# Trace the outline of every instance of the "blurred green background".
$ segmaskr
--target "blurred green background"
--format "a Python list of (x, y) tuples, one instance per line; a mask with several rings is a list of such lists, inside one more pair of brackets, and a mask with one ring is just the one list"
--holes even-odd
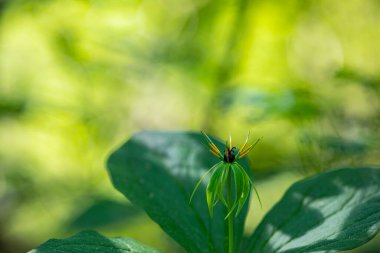
[[(105, 161), (110, 152), (136, 132), (147, 129), (204, 131), (224, 139), (231, 133), (237, 146), (241, 145), (250, 129), (252, 139), (264, 137), (250, 156), (252, 170), (263, 200), (263, 210), (253, 201), (248, 219), (247, 234), (251, 232), (265, 213), (293, 182), (308, 175), (336, 167), (380, 164), (380, 0), (289, 0), (285, 1), (273, 0), (107, 0), (0, 0), (0, 252), (24, 252), (53, 237), (65, 237), (86, 228), (94, 229), (108, 236), (128, 236), (166, 252), (182, 252), (180, 248), (138, 209), (134, 208), (112, 187), (105, 168)], [(380, 236), (355, 252), (380, 253)]]

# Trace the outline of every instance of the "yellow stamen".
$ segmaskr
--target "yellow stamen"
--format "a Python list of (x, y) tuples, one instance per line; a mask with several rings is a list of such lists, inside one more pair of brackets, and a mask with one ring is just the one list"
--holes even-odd
[(239, 159), (244, 157), (245, 156), (250, 152), (248, 151), (246, 151), (246, 152), (239, 155)]
[(260, 137), (258, 140), (249, 146), (249, 147), (242, 151), (242, 152), (239, 156), (239, 158), (241, 158), (248, 154), (253, 148), (261, 139)]
[(222, 156), (218, 154), (214, 151), (215, 150), (210, 149), (208, 150), (215, 156), (219, 158), (220, 157)]
[(244, 153), (245, 152), (244, 149), (248, 142), (250, 134), (250, 132), (249, 130), (245, 143), (244, 144), (239, 151), (239, 153)]
[(213, 151), (221, 156), (221, 152), (220, 151), (216, 146), (216, 145), (212, 143), (209, 145)]
[(252, 149), (251, 148), (256, 144), (254, 143), (252, 144), (246, 148), (243, 152), (244, 153), (248, 152)]

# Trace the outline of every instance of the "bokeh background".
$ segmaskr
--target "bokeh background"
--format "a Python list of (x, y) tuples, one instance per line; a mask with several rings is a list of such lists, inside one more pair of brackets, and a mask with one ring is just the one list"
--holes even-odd
[[(246, 232), (250, 233), (265, 213), (294, 181), (311, 174), (337, 167), (380, 164), (380, 1), (376, 0), (130, 0), (0, 0), (0, 252), (24, 252), (53, 237), (65, 237), (84, 229), (94, 229), (108, 236), (128, 236), (166, 252), (184, 252), (140, 210), (133, 207), (112, 187), (105, 168), (105, 161), (110, 153), (134, 133), (145, 129), (206, 131), (225, 140), (231, 132), (237, 146), (241, 145), (250, 129), (252, 139), (264, 137), (250, 157), (253, 173), (263, 200), (263, 209), (259, 208), (256, 201), (252, 202)], [(380, 236), (354, 252), (369, 253), (380, 252)]]

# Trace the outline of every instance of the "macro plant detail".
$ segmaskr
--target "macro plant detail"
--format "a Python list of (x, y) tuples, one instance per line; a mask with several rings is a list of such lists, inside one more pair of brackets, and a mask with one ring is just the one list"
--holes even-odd
[[(237, 152), (237, 148), (232, 145), (232, 138), (230, 134), (229, 143), (226, 141), (224, 155), (208, 136), (205, 132), (200, 131), (207, 141), (210, 153), (219, 159), (220, 161), (211, 167), (202, 177), (197, 184), (190, 198), (190, 204), (195, 193), (199, 186), (209, 173), (212, 173), (206, 189), (206, 196), (208, 208), (212, 218), (214, 206), (220, 201), (225, 205), (228, 213), (224, 219), (228, 219), (229, 241), (229, 253), (234, 252), (233, 239), (233, 217), (231, 217), (233, 211), (237, 208), (235, 216), (238, 216), (247, 199), (250, 194), (251, 187), (253, 188), (261, 205), (261, 201), (257, 190), (249, 176), (238, 162), (238, 160), (246, 156), (256, 145), (260, 139), (248, 146), (247, 145), (250, 133), (248, 133), (246, 140), (242, 147)], [(235, 195), (233, 200), (232, 180), (234, 183), (234, 189)]]
[[(248, 197), (238, 216), (230, 214), (234, 202), (230, 201), (230, 208), (226, 208), (225, 204), (213, 205), (213, 218), (208, 208), (206, 194), (196, 194), (189, 206), (189, 199), (194, 191), (194, 187), (200, 180), (206, 168), (211, 168), (220, 162), (230, 166), (238, 161), (245, 173), (250, 176), (246, 157), (229, 143), (224, 153), (215, 151), (218, 156), (212, 156), (204, 152), (204, 135), (191, 132), (174, 132), (144, 131), (133, 136), (110, 155), (107, 161), (107, 167), (113, 186), (132, 203), (140, 208), (188, 253), (287, 253), (338, 252), (356, 248), (366, 243), (378, 234), (380, 227), (380, 167), (363, 166), (354, 168), (337, 168), (306, 178), (295, 183), (287, 190), (283, 196), (267, 213), (254, 231), (245, 231), (245, 237), (243, 242), (243, 233), (248, 210)], [(95, 232), (84, 231), (64, 239), (51, 239), (34, 249), (30, 253), (49, 253), (54, 251), (87, 253), (98, 252), (118, 253), (122, 251), (130, 251), (142, 253), (159, 253), (154, 249), (130, 238), (122, 237), (110, 238)], [(210, 136), (209, 149), (211, 144), (222, 148), (223, 143)], [(207, 191), (206, 184), (199, 184), (199, 191)], [(235, 203), (234, 212), (238, 209), (240, 203)], [(233, 178), (234, 174), (231, 168), (229, 175)], [(240, 150), (247, 151), (250, 145), (243, 149), (244, 145)], [(224, 200), (228, 203), (227, 190)], [(226, 227), (226, 216), (229, 223)]]
[[(208, 174), (212, 173), (206, 191), (207, 202), (210, 214), (212, 217), (214, 206), (218, 203), (219, 199), (228, 209), (228, 213), (226, 219), (232, 214), (237, 206), (236, 216), (239, 214), (249, 195), (252, 186), (254, 190), (261, 205), (261, 201), (258, 192), (251, 179), (242, 166), (238, 162), (238, 160), (246, 156), (256, 145), (260, 139), (248, 146), (247, 145), (249, 138), (249, 133), (243, 146), (237, 151), (237, 148), (232, 145), (232, 139), (230, 135), (229, 143), (226, 142), (224, 155), (207, 135), (204, 131), (201, 132), (207, 141), (210, 153), (216, 157), (221, 161), (214, 165), (204, 174), (195, 187), (190, 199), (190, 203), (199, 186)], [(234, 180), (235, 188), (235, 197), (232, 203), (231, 200), (231, 186), (232, 180)], [(225, 195), (226, 186), (227, 188), (227, 199)]]
[[(0, 253), (19, 253), (35, 249), (32, 253), (158, 253), (273, 253), (380, 253), (380, 105), (380, 0), (268, 1), (155, 0), (115, 1), (87, 0), (0, 0)], [(247, 148), (263, 137), (252, 149)]]

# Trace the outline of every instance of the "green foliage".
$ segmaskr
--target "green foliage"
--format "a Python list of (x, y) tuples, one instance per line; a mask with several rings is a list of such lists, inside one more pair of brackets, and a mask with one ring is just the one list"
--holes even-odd
[[(242, 137), (252, 126), (256, 136), (265, 136), (265, 140), (251, 157), (254, 162), (255, 179), (263, 183), (275, 173), (301, 171), (309, 174), (336, 167), (369, 164), (380, 164), (380, 50), (380, 6), (378, 0), (280, 1), (254, 1), (240, 0), (216, 1), (194, 0), (133, 1), (21, 0), (0, 0), (0, 165), (0, 252), (22, 252), (51, 235), (64, 236), (68, 221), (91, 204), (88, 193), (98, 196), (112, 195), (104, 164), (107, 152), (124, 138), (142, 129), (176, 129), (203, 130), (221, 136), (231, 133)], [(126, 226), (108, 228), (114, 233), (129, 233), (132, 228), (151, 224), (143, 218)], [(271, 198), (265, 201), (264, 212), (282, 193), (276, 186), (266, 192)], [(152, 244), (164, 251), (167, 242), (151, 239)], [(149, 229), (149, 238), (157, 238), (159, 234), (155, 229)], [(257, 220), (249, 219), (249, 227), (255, 227)], [(85, 226), (100, 228), (98, 221)], [(145, 235), (139, 227), (133, 233)]]
[[(190, 253), (208, 252), (219, 253), (227, 252), (226, 227), (223, 221), (227, 211), (222, 205), (215, 205), (212, 220), (208, 214), (205, 196), (196, 194), (190, 206), (188, 201), (194, 186), (209, 167), (217, 161), (203, 150), (201, 135), (187, 132), (168, 133), (162, 132), (143, 132), (134, 136), (110, 156), (107, 164), (114, 186), (133, 203), (143, 208), (151, 218)], [(293, 185), (265, 217), (256, 230), (248, 240), (244, 249), (241, 248), (242, 244), (241, 237), (248, 206), (239, 204), (238, 208), (242, 208), (242, 214), (234, 218), (235, 235), (234, 252), (251, 253), (281, 253), (334, 252), (356, 248), (372, 239), (380, 231), (380, 168), (347, 168), (329, 171), (301, 181)], [(66, 252), (75, 249), (75, 252), (104, 252), (106, 247), (108, 252), (122, 252), (127, 249), (139, 252), (157, 252), (146, 248), (129, 239), (108, 239), (93, 232), (83, 232), (71, 238), (60, 240), (49, 240), (31, 253), (51, 252), (58, 249)], [(236, 188), (236, 196), (247, 197), (240, 194), (246, 186), (239, 183), (245, 172), (241, 169), (235, 172)], [(223, 174), (224, 165), (215, 167), (215, 173)], [(210, 177), (210, 186), (215, 187), (219, 179)], [(206, 184), (199, 184), (201, 190), (206, 190)], [(213, 140), (217, 146), (222, 144), (218, 140)], [(232, 170), (239, 168), (232, 165)], [(231, 173), (230, 169), (224, 172)], [(216, 199), (212, 194), (211, 199)]]
[(345, 168), (325, 173), (300, 181), (292, 186), (266, 216), (249, 240), (249, 245), (246, 252), (258, 253), (262, 252), (269, 253), (275, 252), (280, 253), (331, 252), (353, 249), (365, 243), (375, 236), (380, 231), (380, 168), (365, 168), (349, 169)]
[(93, 231), (83, 231), (71, 237), (64, 239), (51, 239), (41, 245), (37, 248), (28, 253), (41, 253), (64, 252), (91, 253), (123, 253), (127, 252), (150, 253), (159, 253), (159, 251), (145, 246), (139, 243), (134, 240), (127, 238), (109, 238), (105, 237), (100, 234)]

